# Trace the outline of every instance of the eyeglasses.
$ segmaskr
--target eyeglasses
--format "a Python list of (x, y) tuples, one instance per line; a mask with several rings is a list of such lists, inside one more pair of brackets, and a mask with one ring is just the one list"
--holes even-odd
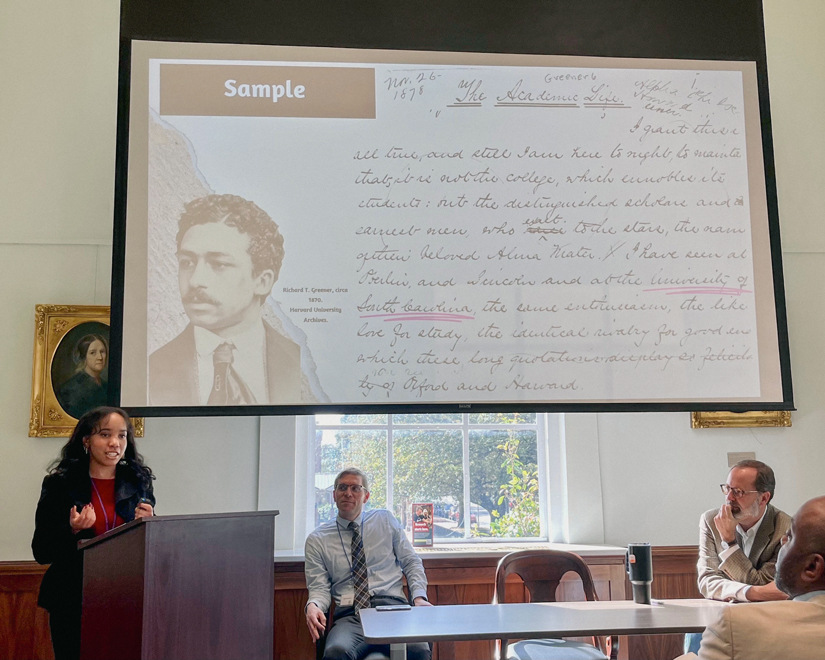
[(363, 486), (356, 484), (349, 484), (339, 483), (335, 488), (338, 493), (344, 493), (350, 490), (354, 495), (358, 495), (366, 490)]
[(756, 493), (761, 492), (757, 490), (744, 490), (737, 488), (733, 488), (726, 484), (720, 484), (721, 490), (725, 496), (732, 493), (736, 499), (742, 498), (745, 494)]

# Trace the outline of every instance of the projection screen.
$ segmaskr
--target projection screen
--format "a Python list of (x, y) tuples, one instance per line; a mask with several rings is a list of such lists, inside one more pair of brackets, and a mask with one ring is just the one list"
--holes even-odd
[[(783, 391), (755, 63), (751, 62), (375, 50), (132, 41), (131, 50), (120, 403), (146, 415), (190, 409), (281, 413), (331, 409), (718, 409), (790, 407)], [(219, 362), (217, 346), (230, 357)]]

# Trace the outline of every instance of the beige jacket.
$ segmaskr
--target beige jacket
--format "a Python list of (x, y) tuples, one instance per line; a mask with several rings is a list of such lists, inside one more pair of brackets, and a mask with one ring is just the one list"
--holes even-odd
[(692, 653), (681, 656), (676, 660), (687, 660), (695, 658), (699, 660), (822, 660), (825, 656), (825, 594), (819, 594), (807, 602), (794, 600), (730, 605), (721, 611), (718, 619), (705, 630), (698, 656)]
[(781, 538), (790, 527), (791, 517), (785, 513), (768, 504), (766, 512), (755, 538), (751, 551), (747, 557), (740, 548), (724, 561), (720, 561), (719, 554), (722, 550), (721, 539), (713, 521), (718, 509), (712, 509), (704, 513), (700, 520), (699, 558), (697, 565), (699, 591), (707, 598), (719, 600), (734, 600), (738, 591), (746, 585), (762, 585), (773, 581), (775, 573), (775, 564), (781, 544)]

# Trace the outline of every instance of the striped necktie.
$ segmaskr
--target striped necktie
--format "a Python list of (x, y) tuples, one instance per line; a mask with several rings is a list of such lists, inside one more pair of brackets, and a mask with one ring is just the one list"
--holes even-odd
[(355, 521), (349, 523), (349, 528), (352, 532), (352, 544), (351, 548), (352, 564), (352, 574), (354, 593), (354, 605), (356, 613), (363, 608), (370, 607), (370, 601), (368, 580), (366, 564), (362, 539), (359, 526)]

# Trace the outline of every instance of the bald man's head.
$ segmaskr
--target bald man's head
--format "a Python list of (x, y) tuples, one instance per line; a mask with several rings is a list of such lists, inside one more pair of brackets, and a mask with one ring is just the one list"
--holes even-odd
[(777, 561), (776, 583), (781, 590), (793, 597), (813, 591), (825, 589), (825, 496), (810, 500), (801, 506), (792, 520), (791, 527), (784, 540)]

